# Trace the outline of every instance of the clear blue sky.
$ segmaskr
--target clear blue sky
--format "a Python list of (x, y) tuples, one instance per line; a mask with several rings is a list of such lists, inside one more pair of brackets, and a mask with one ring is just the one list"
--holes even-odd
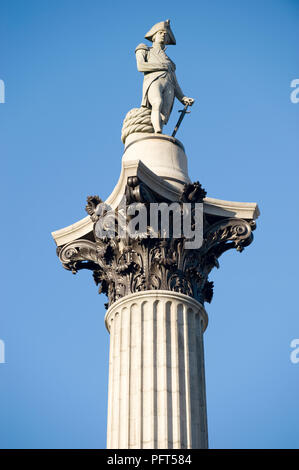
[[(213, 303), (207, 306), (209, 325), (205, 335), (205, 346), (209, 439), (211, 448), (299, 448), (299, 365), (290, 362), (290, 341), (299, 337), (298, 282), (298, 208), (299, 106), (290, 102), (290, 82), (299, 76), (299, 0), (220, 0), (103, 2), (99, 0), (0, 0), (0, 77), (6, 84), (6, 104), (0, 104), (1, 207), (1, 296), (0, 337), (6, 345), (6, 364), (0, 364), (0, 447), (20, 448), (104, 448), (106, 441), (106, 421), (109, 337), (104, 325), (104, 296), (99, 296), (90, 272), (82, 272), (75, 276), (61, 268), (50, 232), (68, 225), (85, 216), (84, 208), (87, 195), (99, 194), (104, 199), (110, 194), (119, 177), (122, 152), (120, 133), (123, 118), (128, 110), (140, 104), (142, 77), (136, 70), (134, 49), (154, 22), (170, 18), (178, 45), (168, 47), (168, 53), (177, 65), (178, 78), (185, 94), (196, 99), (191, 115), (186, 118), (177, 136), (184, 143), (188, 157), (190, 178), (201, 182), (210, 196), (229, 200), (258, 202), (261, 210), (254, 242), (244, 253), (228, 252), (220, 259), (221, 268), (210, 277), (216, 283)], [(177, 102), (166, 132), (171, 133), (180, 107)]]

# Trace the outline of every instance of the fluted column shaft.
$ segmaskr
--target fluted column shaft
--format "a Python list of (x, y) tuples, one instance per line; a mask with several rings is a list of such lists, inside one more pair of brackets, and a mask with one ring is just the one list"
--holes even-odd
[(107, 448), (130, 448), (134, 449), (149, 448), (208, 448), (204, 360), (203, 333), (207, 325), (207, 315), (202, 305), (193, 299), (183, 294), (167, 291), (145, 291), (130, 295), (114, 303), (107, 312), (105, 320), (110, 336), (108, 415)]

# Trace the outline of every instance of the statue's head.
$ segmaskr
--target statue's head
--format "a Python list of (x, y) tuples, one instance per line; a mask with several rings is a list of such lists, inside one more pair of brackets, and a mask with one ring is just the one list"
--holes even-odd
[(167, 31), (163, 29), (158, 31), (153, 35), (152, 40), (152, 42), (155, 43), (161, 44), (166, 45), (164, 44), (169, 44), (169, 40)]
[(170, 27), (170, 20), (166, 20), (155, 24), (145, 36), (145, 38), (152, 42), (157, 42), (161, 44), (168, 45), (175, 45), (176, 41), (173, 33)]

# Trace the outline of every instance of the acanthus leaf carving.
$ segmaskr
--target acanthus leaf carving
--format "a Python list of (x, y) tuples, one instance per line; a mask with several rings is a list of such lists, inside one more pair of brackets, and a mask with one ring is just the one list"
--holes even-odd
[[(185, 237), (175, 238), (152, 238), (150, 231), (142, 237), (129, 237), (128, 232), (122, 239), (117, 235), (113, 238), (97, 238), (93, 241), (82, 239), (67, 244), (56, 251), (64, 267), (74, 273), (81, 269), (88, 269), (92, 271), (95, 282), (99, 287), (99, 293), (105, 293), (108, 297), (107, 307), (119, 299), (135, 292), (160, 289), (180, 292), (192, 297), (202, 303), (211, 302), (213, 294), (213, 282), (209, 281), (208, 277), (212, 269), (219, 266), (218, 258), (227, 250), (233, 248), (241, 251), (251, 243), (253, 237), (252, 232), (255, 228), (255, 221), (232, 218), (223, 218), (209, 225), (205, 220), (202, 247), (195, 249), (185, 249)], [(138, 177), (132, 177), (128, 181), (126, 192), (127, 204), (133, 202), (142, 202), (146, 204), (157, 199), (152, 191), (139, 181)], [(189, 202), (193, 203), (202, 201), (206, 194), (197, 181), (189, 185), (185, 185), (180, 202)], [(89, 196), (86, 209), (94, 222), (94, 226), (102, 221), (97, 214), (97, 209), (103, 201), (97, 196)]]

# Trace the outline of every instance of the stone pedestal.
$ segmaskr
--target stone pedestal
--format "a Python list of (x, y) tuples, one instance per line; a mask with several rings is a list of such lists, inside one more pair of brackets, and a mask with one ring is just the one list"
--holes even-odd
[(208, 320), (206, 312), (202, 305), (187, 295), (174, 292), (150, 290), (130, 295), (114, 303), (107, 311), (105, 322), (110, 335), (109, 386), (107, 444), (108, 448), (134, 449), (208, 448), (206, 405), (203, 336)]
[(181, 190), (184, 184), (191, 182), (188, 175), (188, 171), (187, 158), (183, 144), (178, 140), (170, 136), (159, 134), (153, 134), (135, 133), (128, 136), (125, 143), (124, 153), (122, 159), (122, 163), (140, 161), (156, 175), (161, 178), (172, 186)]

